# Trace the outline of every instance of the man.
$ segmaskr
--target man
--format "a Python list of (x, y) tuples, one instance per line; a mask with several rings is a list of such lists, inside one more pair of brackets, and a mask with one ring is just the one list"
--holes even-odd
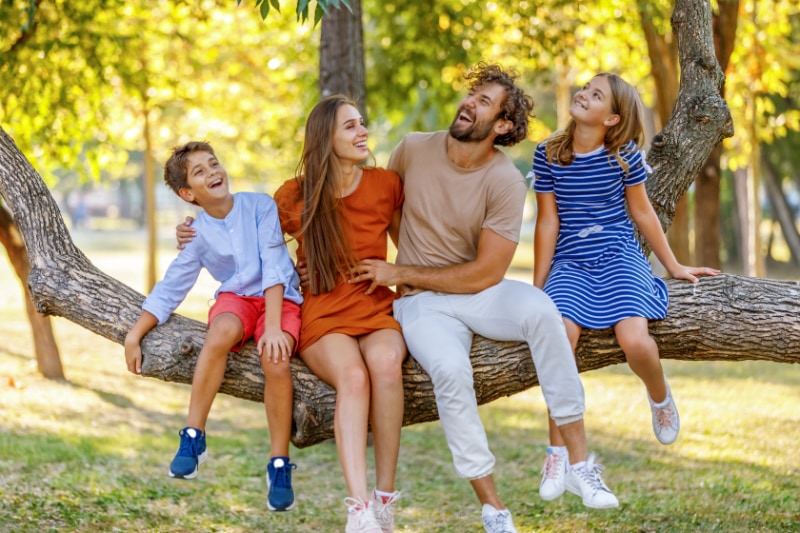
[(431, 376), (441, 421), (458, 475), (469, 480), (481, 504), (484, 527), (490, 533), (516, 533), (511, 516), (497, 493), (492, 472), (495, 463), (478, 410), (469, 355), (473, 333), (501, 341), (526, 341), (529, 345), (546, 404), (567, 445), (571, 466), (564, 476), (566, 489), (581, 496), (585, 505), (596, 508), (616, 507), (619, 503), (600, 477), (600, 468), (588, 458), (583, 420), (584, 404), (583, 390), (561, 317), (551, 300), (540, 290), (526, 283), (504, 279), (519, 240), (526, 187), (521, 173), (497, 146), (512, 146), (525, 138), (534, 101), (515, 85), (516, 75), (497, 66), (480, 63), (466, 77), (471, 86), (448, 131), (408, 134), (393, 152), (388, 165), (404, 180), (405, 197), (396, 265), (375, 259), (360, 262), (353, 282), (371, 281), (370, 291), (379, 285), (396, 286), (402, 297), (395, 301), (394, 312), (402, 328), (410, 352)]

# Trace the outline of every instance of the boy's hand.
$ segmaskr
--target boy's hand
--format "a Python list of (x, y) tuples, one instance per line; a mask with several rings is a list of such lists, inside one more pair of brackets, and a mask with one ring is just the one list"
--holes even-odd
[(142, 353), (140, 344), (138, 339), (126, 337), (124, 347), (125, 345), (125, 354), (127, 367), (130, 372), (137, 375), (141, 375), (142, 359)]
[(182, 250), (185, 244), (192, 241), (196, 234), (196, 230), (190, 226), (194, 220), (194, 218), (188, 215), (183, 222), (176, 226), (176, 231), (177, 249)]
[(260, 356), (268, 362), (276, 364), (288, 361), (291, 356), (292, 351), (292, 347), (288, 339), (290, 336), (279, 328), (267, 328), (259, 341), (257, 347)]

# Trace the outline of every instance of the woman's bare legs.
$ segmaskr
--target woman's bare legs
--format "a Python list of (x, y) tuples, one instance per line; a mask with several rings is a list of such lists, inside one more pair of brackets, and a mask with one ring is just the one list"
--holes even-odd
[(395, 477), (398, 460), (404, 408), (404, 393), (402, 371), (402, 363), (406, 356), (406, 348), (401, 332), (385, 328), (359, 338), (359, 345), (369, 372), (372, 393), (370, 415), (372, 426), (376, 472), (376, 486), (379, 491), (394, 492)]
[(338, 454), (350, 497), (363, 501), (368, 501), (366, 462), (367, 430), (370, 407), (370, 382), (367, 367), (363, 360), (358, 341), (346, 335), (334, 333), (324, 336), (301, 353), (301, 357), (315, 375), (336, 389), (336, 399), (334, 429)]

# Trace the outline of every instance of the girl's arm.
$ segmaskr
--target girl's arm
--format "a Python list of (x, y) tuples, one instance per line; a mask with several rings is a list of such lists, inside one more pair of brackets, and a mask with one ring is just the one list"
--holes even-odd
[(400, 207), (394, 211), (390, 224), (387, 230), (390, 237), (395, 247), (397, 247), (399, 238), (399, 232), (400, 224), (402, 216), (402, 207)]
[(719, 270), (703, 267), (689, 267), (679, 264), (672, 251), (653, 207), (647, 195), (644, 183), (635, 185), (626, 187), (625, 193), (631, 217), (652, 249), (658, 259), (664, 266), (673, 278), (689, 280), (694, 283), (698, 282), (697, 275), (718, 275)]
[(534, 237), (534, 267), (533, 284), (538, 288), (543, 288), (549, 274), (557, 240), (560, 228), (560, 221), (558, 217), (557, 206), (554, 193), (536, 193), (537, 213)]

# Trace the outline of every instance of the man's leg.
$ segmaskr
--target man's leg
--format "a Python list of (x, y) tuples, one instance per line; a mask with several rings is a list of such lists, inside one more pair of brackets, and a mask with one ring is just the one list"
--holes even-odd
[(497, 494), (492, 475), (495, 459), (488, 446), (488, 441), (479, 413), (474, 391), (472, 368), (469, 356), (473, 333), (461, 322), (453, 317), (447, 300), (450, 296), (423, 293), (418, 295), (402, 298), (395, 302), (395, 316), (401, 324), (410, 353), (431, 376), (441, 423), (454, 460), (454, 465), (459, 476), (469, 479), (481, 503), (488, 503), (499, 509), (505, 508)]

